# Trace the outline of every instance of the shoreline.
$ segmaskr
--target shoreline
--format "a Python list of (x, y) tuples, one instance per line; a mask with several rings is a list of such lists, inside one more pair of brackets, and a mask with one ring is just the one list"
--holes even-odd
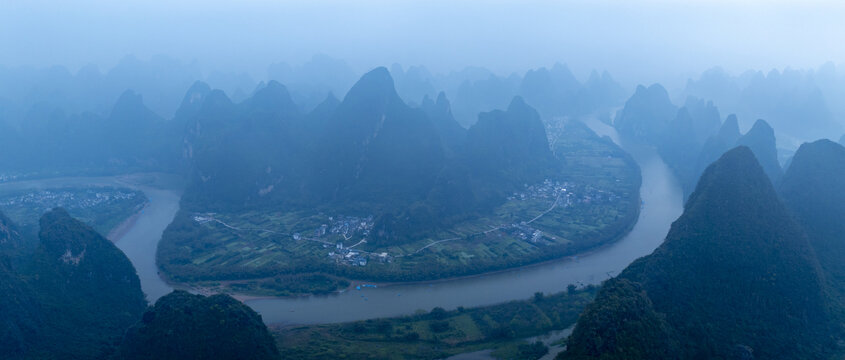
[(111, 230), (109, 232), (105, 237), (113, 243), (115, 243), (120, 239), (132, 228), (137, 221), (141, 214), (149, 205), (149, 200), (146, 200), (142, 207)]

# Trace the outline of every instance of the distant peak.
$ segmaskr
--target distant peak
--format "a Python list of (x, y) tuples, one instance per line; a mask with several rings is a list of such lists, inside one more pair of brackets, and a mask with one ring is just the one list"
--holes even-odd
[(369, 103), (374, 101), (379, 102), (390, 102), (398, 99), (398, 95), (395, 90), (393, 78), (385, 67), (378, 67), (363, 75), (349, 91), (344, 99), (344, 102), (365, 103)]
[(655, 83), (655, 84), (650, 85), (647, 90), (651, 93), (656, 95), (657, 94), (664, 95), (668, 98), (668, 93), (666, 89), (660, 84), (659, 83)]
[(562, 72), (571, 73), (570, 69), (569, 69), (567, 64), (558, 62), (557, 62), (553, 65), (552, 70), (553, 72), (557, 72), (558, 71)]
[(687, 121), (691, 121), (692, 117), (689, 110), (685, 105), (684, 107), (682, 107), (678, 110), (676, 115), (676, 119)]
[(184, 96), (182, 102), (181, 107), (184, 107), (194, 105), (198, 105), (212, 90), (208, 84), (202, 81), (195, 81), (187, 91)]
[(254, 94), (252, 98), (259, 101), (282, 102), (291, 102), (289, 93), (286, 87), (280, 83), (274, 80), (271, 80), (263, 87), (257, 90)]
[(435, 102), (432, 100), (428, 94), (425, 94), (423, 97), (421, 104), (421, 107), (424, 108), (430, 108), (435, 106)]
[(210, 103), (231, 103), (231, 101), (225, 93), (224, 91), (218, 89), (214, 89), (208, 94), (207, 98), (207, 102)]
[(719, 133), (719, 138), (727, 139), (733, 142), (741, 136), (740, 130), (739, 129), (738, 120), (735, 114), (730, 114), (725, 120), (720, 128)]
[(70, 214), (62, 207), (57, 207), (52, 209), (47, 212), (41, 217), (41, 221), (52, 222), (63, 219), (71, 218)]
[(210, 86), (205, 82), (197, 80), (191, 86), (186, 93), (186, 97), (187, 96), (191, 94), (198, 93), (204, 95), (208, 94), (211, 90)]
[(200, 109), (201, 112), (206, 114), (218, 112), (222, 110), (230, 108), (234, 105), (223, 90), (215, 89), (208, 93), (208, 94), (205, 98)]
[(370, 85), (393, 86), (393, 79), (389, 71), (384, 67), (377, 67), (362, 76), (356, 84), (357, 85)]
[(289, 93), (286, 87), (275, 80), (271, 80), (264, 86), (256, 91), (245, 103), (252, 110), (267, 111), (275, 113), (284, 113), (290, 115), (298, 114), (298, 108), (291, 98)]
[(341, 102), (336, 98), (332, 92), (328, 92), (326, 98), (312, 110), (312, 114), (325, 114), (333, 112)]
[[(712, 201), (714, 194), (722, 199), (733, 199), (738, 207), (742, 206), (743, 197), (762, 193), (776, 197), (772, 183), (750, 148), (745, 146), (738, 146), (723, 154), (717, 161), (707, 167), (701, 177), (695, 190), (687, 202), (686, 209), (697, 205), (702, 201)], [(710, 204), (714, 206), (726, 206), (726, 204)]]
[[(845, 159), (845, 147), (828, 139), (821, 139), (813, 142), (802, 144), (796, 152), (792, 164), (795, 165), (796, 163), (800, 164), (808, 159), (822, 159), (829, 161), (832, 159)], [(794, 172), (794, 168), (790, 168), (790, 172)]]
[(195, 81), (186, 92), (178, 109), (173, 118), (186, 118), (195, 115), (198, 110), (202, 105), (209, 94), (212, 90), (208, 84), (202, 81)]
[(326, 97), (323, 102), (326, 103), (331, 103), (336, 104), (340, 102), (338, 98), (336, 97), (332, 91), (329, 91)]
[(279, 82), (275, 80), (270, 80), (266, 85), (266, 87), (261, 90), (265, 90), (269, 89), (272, 91), (282, 91), (287, 92), (287, 91), (286, 87)]
[(445, 106), (449, 107), (450, 103), (446, 96), (445, 92), (440, 91), (438, 95), (436, 100), (436, 104), (439, 106)]
[(154, 114), (144, 104), (142, 95), (139, 94), (131, 90), (125, 90), (119, 98), (113, 107), (109, 117), (112, 119), (119, 119), (127, 121), (151, 120), (158, 117)]
[(521, 111), (530, 108), (521, 96), (515, 96), (510, 103), (508, 107), (508, 112), (517, 111)]
[(118, 99), (115, 106), (119, 106), (136, 105), (143, 104), (143, 96), (130, 89), (124, 91)]
[(770, 134), (774, 138), (774, 130), (766, 121), (762, 119), (758, 119), (751, 128), (748, 133), (759, 133), (768, 135)]

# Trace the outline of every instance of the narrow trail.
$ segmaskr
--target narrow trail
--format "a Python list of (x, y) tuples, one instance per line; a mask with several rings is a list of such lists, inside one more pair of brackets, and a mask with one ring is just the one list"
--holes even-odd
[(266, 229), (254, 228), (241, 228), (230, 225), (218, 219), (211, 217), (210, 220), (220, 224), (227, 228), (238, 231), (255, 231), (260, 232), (278, 234), (282, 234), (279, 232), (275, 231)]
[(526, 222), (526, 224), (529, 224), (540, 218), (544, 216), (556, 208), (560, 200), (560, 195), (558, 195), (551, 207), (545, 211), (529, 221)]

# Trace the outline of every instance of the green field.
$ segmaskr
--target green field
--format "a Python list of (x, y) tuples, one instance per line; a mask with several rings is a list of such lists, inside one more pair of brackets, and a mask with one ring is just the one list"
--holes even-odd
[[(558, 177), (538, 184), (527, 184), (507, 198), (505, 202), (481, 216), (458, 222), (425, 238), (392, 246), (376, 246), (366, 242), (373, 227), (373, 214), (361, 214), (277, 210), (221, 213), (182, 210), (165, 233), (158, 254), (160, 268), (174, 280), (195, 285), (218, 283), (216, 289), (225, 292), (285, 296), (298, 294), (291, 289), (308, 290), (307, 284), (298, 284), (288, 276), (317, 273), (348, 279), (375, 281), (417, 281), (475, 274), (521, 266), (576, 254), (616, 240), (625, 234), (635, 222), (639, 211), (639, 169), (630, 157), (607, 139), (601, 139), (582, 127), (572, 127), (556, 139), (554, 151), (564, 166)], [(257, 283), (280, 277), (287, 287), (261, 286)]]
[(524, 339), (571, 327), (583, 309), (595, 296), (596, 288), (591, 286), (585, 289), (545, 296), (539, 295), (530, 300), (516, 301), (485, 307), (447, 311), (436, 308), (430, 312), (424, 312), (411, 316), (361, 321), (348, 323), (279, 328), (272, 329), (284, 358), (309, 359), (343, 358), (351, 359), (438, 359), (461, 353), (494, 348), (492, 355), (499, 358), (518, 359), (537, 359), (537, 352)]

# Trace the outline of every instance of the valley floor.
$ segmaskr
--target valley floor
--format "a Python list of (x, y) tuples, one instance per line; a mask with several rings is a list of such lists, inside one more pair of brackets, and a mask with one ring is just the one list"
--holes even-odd
[(294, 296), (304, 294), (325, 294), (347, 287), (352, 279), (380, 282), (428, 281), (504, 270), (578, 254), (617, 240), (626, 234), (636, 221), (640, 209), (639, 186), (641, 181), (638, 167), (630, 157), (610, 141), (590, 133), (565, 136), (556, 142), (556, 151), (566, 167), (559, 178), (525, 186), (507, 197), (505, 202), (482, 217), (461, 222), (428, 238), (393, 246), (378, 246), (367, 241), (374, 226), (374, 215), (324, 211), (276, 211), (208, 212), (183, 210), (197, 206), (184, 206), (163, 237), (158, 256), (158, 262), (164, 274), (173, 282), (209, 291), (256, 296)]

